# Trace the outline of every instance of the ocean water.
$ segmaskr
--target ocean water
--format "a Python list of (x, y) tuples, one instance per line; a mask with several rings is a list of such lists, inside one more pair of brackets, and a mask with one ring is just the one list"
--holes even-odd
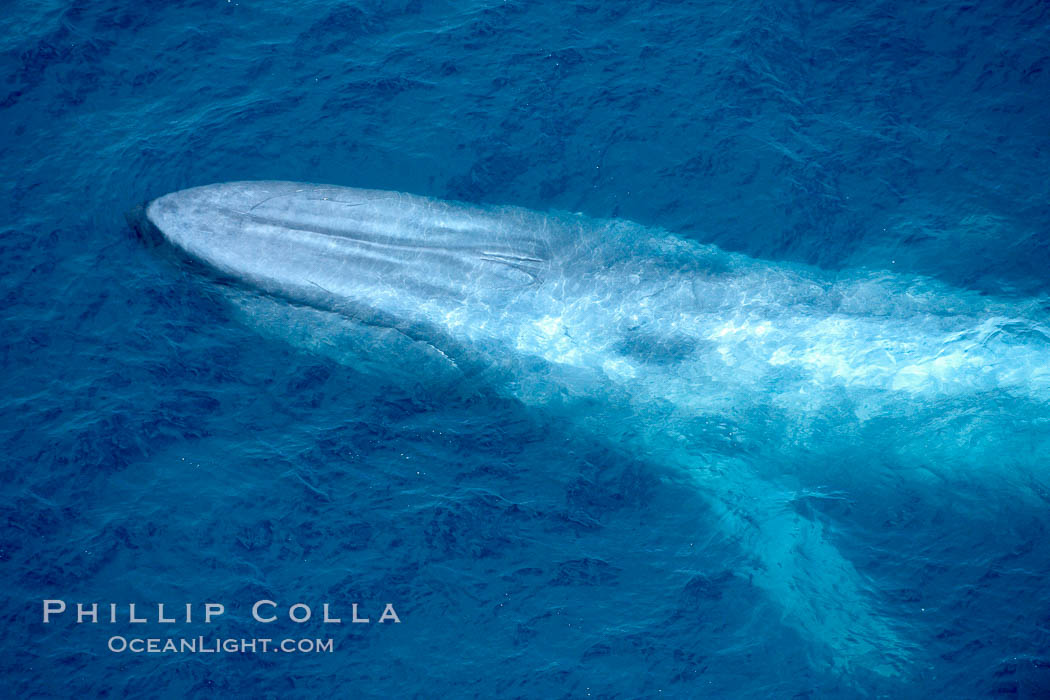
[[(0, 548), (3, 683), (9, 697), (805, 697), (1050, 697), (1050, 477), (1045, 473), (1050, 417), (1045, 388), (1050, 212), (1050, 9), (1043, 3), (896, 3), (302, 2), (41, 2), (5, 4), (0, 42), (0, 159), (8, 183), (0, 200), (2, 530)], [(900, 280), (850, 297), (886, 323), (860, 339), (872, 345), (960, 313), (1007, 320), (979, 340), (990, 375), (976, 369), (966, 399), (916, 392), (872, 416), (835, 401), (801, 422), (774, 396), (712, 399), (691, 436), (709, 467), (698, 480), (681, 456), (541, 405), (486, 389), (447, 392), (426, 380), (338, 359), (245, 323), (217, 286), (138, 240), (124, 218), (130, 208), (173, 190), (235, 179), (281, 179), (405, 191), (440, 198), (633, 221), (628, 231), (666, 231), (749, 258), (749, 269), (847, 281), (861, 275)], [(111, 637), (332, 638), (332, 653), (138, 654), (107, 649)], [(748, 531), (812, 533), (790, 562), (817, 551), (789, 594), (755, 580), (773, 567)], [(151, 621), (75, 624), (74, 603), (137, 603)], [(827, 630), (884, 645), (844, 662)], [(155, 603), (194, 604), (193, 622), (157, 623)], [(845, 562), (856, 590), (821, 589), (821, 575)], [(252, 621), (251, 604), (264, 599), (279, 602), (277, 623)], [(938, 301), (901, 321), (892, 300), (926, 298)], [(43, 625), (42, 600), (65, 599), (72, 610)], [(300, 625), (286, 619), (290, 604), (308, 603), (315, 617)], [(223, 602), (227, 613), (205, 626), (204, 603)], [(386, 602), (394, 604), (401, 624), (377, 624)], [(345, 624), (319, 623), (324, 602)], [(353, 602), (372, 624), (349, 624)]]

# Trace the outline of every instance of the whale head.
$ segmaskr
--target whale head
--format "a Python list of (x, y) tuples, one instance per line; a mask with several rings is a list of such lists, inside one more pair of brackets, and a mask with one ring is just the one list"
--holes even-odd
[(220, 183), (175, 192), (150, 201), (134, 226), (145, 240), (166, 242), (186, 256), (229, 278), (272, 295), (358, 318), (374, 318), (383, 325), (403, 326), (425, 321), (423, 308), (428, 315), (469, 303), (499, 304), (544, 282), (554, 263), (550, 220), (525, 211), (465, 206), (394, 192), (283, 182)]

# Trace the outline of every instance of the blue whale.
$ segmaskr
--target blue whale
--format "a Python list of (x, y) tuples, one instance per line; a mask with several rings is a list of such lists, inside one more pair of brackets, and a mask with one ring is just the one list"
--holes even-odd
[[(907, 628), (878, 612), (884, 601), (878, 585), (841, 553), (822, 517), (796, 507), (800, 488), (786, 464), (802, 464), (831, 439), (845, 445), (875, 438), (900, 461), (923, 459), (915, 479), (968, 479), (967, 466), (1012, 444), (1001, 429), (994, 438), (981, 430), (979, 406), (991, 395), (1043, 413), (1050, 394), (1050, 339), (1043, 302), (1000, 299), (950, 288), (931, 280), (869, 269), (835, 273), (751, 259), (633, 223), (499, 206), (472, 206), (394, 192), (263, 180), (210, 185), (164, 195), (146, 206), (143, 228), (214, 273), (238, 282), (230, 298), (248, 321), (311, 348), (385, 372), (433, 376), (451, 382), (480, 382), (525, 404), (556, 412), (575, 425), (689, 478), (711, 508), (712, 527), (739, 542), (750, 560), (748, 575), (783, 611), (783, 622), (798, 630), (834, 669), (864, 668), (890, 677), (908, 672), (915, 650)], [(1029, 498), (1026, 485), (1043, 474), (1002, 472), (994, 477)], [(965, 418), (970, 432), (928, 432), (932, 422)], [(749, 445), (772, 457), (769, 468), (756, 468)], [(1046, 432), (1027, 432), (1027, 450), (1046, 443)], [(890, 418), (899, 427), (875, 431)]]

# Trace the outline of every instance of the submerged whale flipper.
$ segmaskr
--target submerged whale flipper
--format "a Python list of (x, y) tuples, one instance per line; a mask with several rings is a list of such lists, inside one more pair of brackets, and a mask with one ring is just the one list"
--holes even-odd
[[(793, 469), (824, 448), (825, 439), (859, 439), (866, 427), (889, 416), (916, 416), (920, 402), (971, 421), (984, 419), (977, 398), (988, 394), (1042, 411), (1050, 399), (1050, 339), (1044, 307), (950, 290), (931, 281), (863, 270), (828, 275), (808, 268), (756, 261), (625, 222), (452, 203), (399, 193), (285, 182), (235, 182), (174, 192), (149, 203), (141, 227), (244, 290), (238, 307), (246, 319), (296, 343), (375, 370), (442, 377), (450, 383), (479, 378), (500, 394), (563, 416), (568, 425), (620, 443), (639, 457), (687, 476), (710, 505), (718, 526), (751, 554), (751, 580), (784, 609), (784, 621), (829, 654), (831, 666), (893, 675), (910, 669), (914, 646), (880, 614), (878, 589), (841, 553), (823, 523), (792, 508)], [(971, 437), (917, 445), (925, 469), (964, 464)], [(697, 424), (728, 424), (727, 432), (748, 435), (740, 450), (724, 448), (692, 430)], [(916, 442), (904, 424), (877, 447), (889, 453)], [(765, 444), (772, 458), (756, 460), (747, 446)]]

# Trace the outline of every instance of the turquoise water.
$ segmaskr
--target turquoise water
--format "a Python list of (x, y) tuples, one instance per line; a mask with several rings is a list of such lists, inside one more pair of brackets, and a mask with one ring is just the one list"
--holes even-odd
[[(5, 456), (0, 541), (5, 681), (13, 696), (284, 696), (919, 697), (1046, 696), (1050, 691), (1048, 418), (1045, 395), (1048, 193), (1046, 173), (1050, 20), (1044, 5), (664, 3), (39, 3), (7, 7), (2, 39), (0, 156), (9, 183), (1, 199), (3, 372), (0, 376), (0, 438)], [(955, 317), (998, 319), (991, 335), (976, 338), (994, 380), (972, 382), (964, 396), (923, 393), (874, 409), (846, 392), (804, 422), (762, 381), (749, 394), (699, 387), (687, 458), (657, 441), (663, 422), (604, 425), (499, 390), (445, 391), (371, 364), (344, 363), (244, 322), (221, 288), (138, 241), (123, 218), (131, 207), (170, 191), (209, 182), (268, 178), (322, 182), (631, 220), (625, 232), (662, 230), (748, 256), (758, 275), (803, 274), (826, 280), (891, 279), (849, 297), (878, 323), (852, 338), (860, 347), (949, 326)], [(335, 651), (315, 654), (132, 654), (107, 651), (112, 636), (332, 637)], [(43, 626), (42, 599), (142, 605), (194, 603), (194, 622), (78, 625), (70, 612)], [(255, 623), (249, 610), (257, 599), (331, 607), (346, 622), (353, 602), (374, 621), (391, 601), (402, 624)], [(822, 556), (799, 568), (798, 599), (761, 581), (775, 547)], [(845, 663), (827, 634), (860, 620), (854, 635), (887, 647)], [(825, 589), (846, 561), (854, 591)], [(207, 601), (228, 607), (214, 625), (199, 621)], [(932, 301), (903, 311), (886, 298)]]

